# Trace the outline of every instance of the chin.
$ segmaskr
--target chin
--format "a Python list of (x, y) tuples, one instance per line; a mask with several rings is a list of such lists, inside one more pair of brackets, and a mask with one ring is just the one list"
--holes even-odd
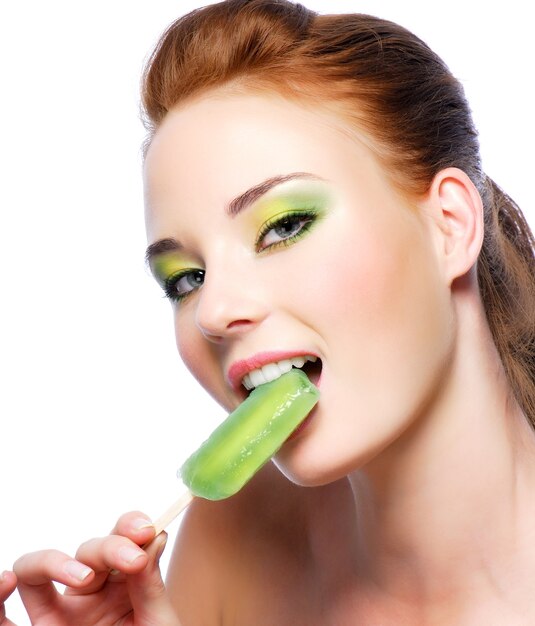
[(274, 464), (285, 477), (296, 485), (307, 487), (318, 487), (333, 483), (363, 469), (370, 463), (379, 458), (399, 436), (403, 428), (400, 424), (398, 429), (392, 427), (392, 432), (368, 433), (369, 437), (361, 436), (358, 446), (344, 446), (332, 440), (310, 441), (304, 438), (288, 442), (273, 458)]
[(308, 462), (294, 458), (290, 460), (282, 458), (277, 454), (273, 459), (273, 463), (284, 476), (293, 483), (302, 487), (321, 487), (335, 482), (346, 477), (350, 473), (359, 467), (342, 467), (338, 464), (330, 463), (327, 466), (316, 461)]

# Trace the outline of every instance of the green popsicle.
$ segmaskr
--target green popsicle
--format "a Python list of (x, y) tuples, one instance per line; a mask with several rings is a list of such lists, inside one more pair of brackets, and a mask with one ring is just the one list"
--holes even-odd
[(294, 368), (277, 379), (261, 385), (252, 391), (248, 398), (239, 406), (183, 464), (179, 473), (184, 483), (193, 495), (212, 500), (219, 500), (237, 493), (277, 451), (299, 424), (308, 414), (319, 399), (319, 392), (302, 370)]

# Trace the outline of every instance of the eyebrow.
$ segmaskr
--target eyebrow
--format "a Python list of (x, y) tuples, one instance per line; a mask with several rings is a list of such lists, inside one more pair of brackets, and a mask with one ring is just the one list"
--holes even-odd
[(145, 262), (150, 265), (151, 261), (157, 256), (166, 252), (178, 251), (182, 249), (181, 243), (177, 240), (173, 238), (164, 238), (153, 243), (148, 246), (145, 253)]
[(285, 175), (280, 175), (269, 178), (254, 186), (232, 200), (228, 205), (226, 210), (229, 215), (234, 216), (252, 204), (274, 187), (283, 183), (296, 179), (318, 179), (320, 178), (312, 174), (304, 172), (296, 172)]
[[(281, 184), (297, 179), (304, 179), (323, 180), (319, 177), (308, 172), (296, 172), (288, 174), (271, 177), (250, 188), (229, 202), (226, 208), (227, 215), (235, 216), (255, 202), (273, 188)], [(181, 250), (182, 246), (180, 242), (173, 238), (164, 238), (153, 243), (148, 246), (145, 255), (145, 260), (149, 265), (153, 258), (163, 253)]]

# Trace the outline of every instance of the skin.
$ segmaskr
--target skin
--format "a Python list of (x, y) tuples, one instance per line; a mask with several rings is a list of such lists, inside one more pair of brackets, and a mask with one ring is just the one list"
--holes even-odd
[[(136, 624), (177, 624), (171, 605), (182, 624), (281, 625), (423, 625), (530, 624), (535, 620), (531, 583), (535, 574), (534, 532), (535, 438), (511, 393), (487, 326), (475, 279), (475, 265), (482, 241), (482, 207), (478, 193), (465, 173), (451, 167), (438, 173), (425, 197), (411, 200), (400, 195), (373, 152), (373, 140), (327, 112), (272, 96), (215, 92), (170, 112), (157, 132), (146, 157), (145, 178), (148, 242), (174, 237), (184, 248), (155, 258), (151, 266), (160, 283), (176, 271), (188, 268), (205, 271), (203, 285), (174, 307), (177, 347), (183, 359), (202, 385), (226, 408), (232, 411), (246, 395), (230, 385), (226, 375), (232, 363), (269, 350), (298, 350), (321, 357), (321, 398), (308, 425), (236, 496), (220, 502), (194, 501), (183, 520), (170, 565), (166, 591), (162, 590), (153, 556), (140, 557), (136, 571), (127, 570), (123, 603), (134, 586), (141, 595), (135, 601)], [(288, 204), (294, 192), (325, 198), (317, 224), (290, 245), (259, 250), (258, 229)], [(102, 585), (112, 588), (107, 568), (120, 566), (117, 547), (145, 543), (132, 531), (128, 515), (112, 536), (87, 543), (76, 558), (92, 567), (85, 589), (90, 603)], [(29, 612), (45, 599), (39, 584), (63, 576), (68, 557), (45, 552), (23, 557), (15, 567)], [(284, 182), (234, 216), (224, 210), (232, 199), (267, 179), (297, 172), (313, 174), (314, 179)], [(275, 241), (273, 230), (260, 244)]]
[(14, 590), (17, 582), (16, 577), (13, 572), (5, 571), (0, 576), (0, 626), (14, 626), (12, 621), (6, 617), (5, 608), (5, 602)]
[[(139, 512), (132, 512), (121, 517), (108, 537), (94, 538), (81, 545), (74, 558), (55, 550), (45, 550), (24, 555), (13, 566), (18, 578), (18, 590), (33, 625), (44, 626), (97, 626), (156, 626), (175, 626), (179, 623), (168, 599), (158, 566), (158, 561), (165, 545), (166, 537), (165, 533), (154, 539), (154, 528), (148, 518)], [(51, 582), (59, 582), (67, 586), (64, 594), (59, 593)], [(146, 550), (139, 548), (152, 540)]]

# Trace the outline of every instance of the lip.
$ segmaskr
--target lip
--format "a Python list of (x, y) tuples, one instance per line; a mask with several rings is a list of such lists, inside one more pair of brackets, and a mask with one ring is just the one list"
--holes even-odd
[(258, 369), (265, 365), (279, 361), (307, 355), (319, 357), (314, 352), (303, 350), (295, 350), (291, 351), (268, 351), (258, 353), (249, 358), (236, 361), (228, 368), (227, 379), (234, 392), (238, 392), (242, 387), (241, 383), (245, 375), (255, 369)]
[(286, 442), (292, 441), (300, 435), (307, 427), (313, 419), (315, 414), (316, 406), (315, 406), (298, 426), (294, 430), (286, 440)]

